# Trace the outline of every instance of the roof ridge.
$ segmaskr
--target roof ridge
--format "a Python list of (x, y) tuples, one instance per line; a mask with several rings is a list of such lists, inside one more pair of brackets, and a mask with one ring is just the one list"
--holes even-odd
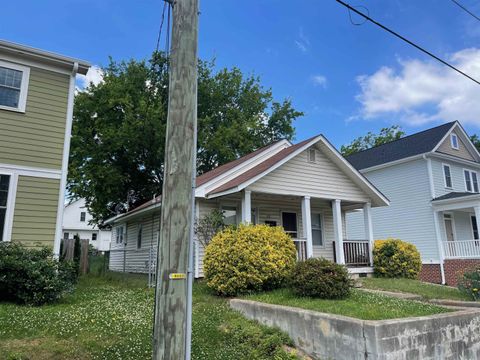
[(434, 127), (423, 130), (409, 135), (407, 135), (398, 139), (393, 140), (389, 142), (374, 146), (367, 149), (361, 150), (350, 155), (347, 155), (346, 158), (374, 149), (394, 143), (401, 140), (404, 140), (413, 136), (414, 136), (430, 131), (434, 130), (447, 125), (454, 125), (452, 124), (459, 122), (456, 120), (454, 121), (453, 121), (441, 124)]

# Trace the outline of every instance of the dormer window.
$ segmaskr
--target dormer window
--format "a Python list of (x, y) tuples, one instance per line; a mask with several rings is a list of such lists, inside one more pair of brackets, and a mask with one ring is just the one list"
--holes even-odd
[(312, 163), (315, 163), (316, 159), (316, 150), (312, 148), (313, 149), (309, 149), (308, 156), (308, 161)]
[(456, 134), (452, 133), (450, 136), (451, 142), (451, 147), (454, 149), (458, 150), (459, 148), (458, 142), (458, 138)]
[(27, 95), (30, 68), (11, 63), (0, 61), (0, 109), (22, 112), (25, 112)]

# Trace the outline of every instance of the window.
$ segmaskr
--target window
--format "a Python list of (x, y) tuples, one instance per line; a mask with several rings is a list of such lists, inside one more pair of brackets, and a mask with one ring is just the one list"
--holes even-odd
[(123, 226), (119, 226), (121, 227), (117, 227), (116, 232), (116, 243), (119, 244), (123, 243), (123, 241), (124, 231)]
[(458, 142), (458, 138), (456, 134), (454, 133), (453, 132), (450, 136), (451, 142), (451, 147), (454, 149), (458, 150), (459, 148)]
[(479, 234), (478, 227), (477, 223), (476, 218), (475, 216), (471, 216), (472, 231), (473, 233), (474, 240), (478, 240), (480, 239)]
[(29, 68), (6, 62), (0, 60), (0, 109), (10, 110), (24, 112), (25, 110), (27, 94), (29, 74)]
[(444, 183), (446, 188), (452, 188), (452, 182), (450, 166), (445, 164), (443, 165), (444, 177)]
[(140, 249), (142, 245), (142, 237), (143, 227), (141, 223), (140, 225), (138, 225), (137, 242), (137, 249)]
[(257, 209), (253, 208), (251, 210), (251, 224), (256, 225), (257, 223)]
[(282, 224), (285, 231), (287, 233), (294, 238), (297, 238), (297, 214), (295, 213), (287, 212), (283, 212), (282, 215)]
[(92, 236), (92, 241), (96, 241), (97, 239), (97, 233), (93, 233)]
[(316, 150), (312, 148), (310, 150), (309, 148), (308, 158), (309, 162), (310, 162), (314, 163), (316, 160)]
[(86, 212), (81, 212), (80, 215), (80, 220), (81, 222), (85, 222), (86, 218)]
[(314, 246), (322, 246), (324, 245), (323, 241), (322, 222), (321, 214), (317, 213), (312, 213), (311, 216), (312, 237), (312, 241)]
[(224, 215), (224, 223), (227, 225), (237, 225), (237, 208), (232, 206), (222, 206), (222, 211)]
[(266, 219), (265, 224), (271, 227), (275, 227), (277, 226), (277, 222), (272, 220), (267, 220)]
[(8, 196), (10, 183), (10, 175), (0, 175), (0, 241), (3, 241), (4, 232), (5, 228), (6, 215), (7, 211)]
[(469, 170), (464, 169), (465, 188), (467, 192), (472, 192), (477, 193), (479, 192), (478, 177), (476, 172)]
[(64, 234), (64, 240), (68, 240), (69, 238), (69, 234), (70, 233), (66, 232)]

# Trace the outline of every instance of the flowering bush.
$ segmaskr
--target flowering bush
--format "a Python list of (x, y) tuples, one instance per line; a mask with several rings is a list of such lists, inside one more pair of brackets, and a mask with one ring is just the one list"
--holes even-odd
[(479, 302), (480, 298), (480, 266), (478, 266), (473, 269), (464, 273), (459, 279), (458, 283), (458, 287), (460, 291), (466, 294), (474, 300)]
[(299, 262), (296, 265), (293, 272), (291, 284), (294, 291), (297, 295), (330, 299), (342, 298), (348, 296), (353, 285), (346, 267), (332, 262), (323, 258), (310, 258), (305, 261)]
[(272, 289), (283, 285), (291, 273), (296, 261), (296, 249), (291, 237), (284, 232), (282, 228), (263, 225), (241, 225), (236, 228), (227, 228), (213, 237), (205, 251), (204, 262), (204, 271), (208, 286), (220, 295), (229, 296), (262, 290)]
[(26, 249), (17, 243), (0, 243), (0, 300), (6, 300), (24, 304), (37, 305), (54, 302), (60, 298), (65, 291), (72, 289), (77, 279), (77, 275), (75, 267), (72, 262), (60, 262), (54, 259), (51, 250), (47, 248), (37, 249)]
[(378, 276), (392, 278), (407, 278), (414, 279), (418, 278), (422, 266), (420, 254), (414, 245), (397, 239), (390, 238), (385, 240), (376, 240), (373, 249), (374, 273)]

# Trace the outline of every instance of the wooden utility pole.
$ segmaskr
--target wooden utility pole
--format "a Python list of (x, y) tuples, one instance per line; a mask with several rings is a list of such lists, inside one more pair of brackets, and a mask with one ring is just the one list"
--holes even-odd
[(181, 360), (185, 358), (186, 348), (187, 272), (189, 253), (189, 241), (193, 222), (192, 209), (194, 196), (193, 192), (195, 172), (197, 105), (197, 45), (198, 23), (198, 0), (167, 0), (173, 8), (173, 17), (170, 64), (169, 94), (162, 202), (160, 236), (157, 254), (157, 280), (156, 284), (153, 353), (153, 360)]

